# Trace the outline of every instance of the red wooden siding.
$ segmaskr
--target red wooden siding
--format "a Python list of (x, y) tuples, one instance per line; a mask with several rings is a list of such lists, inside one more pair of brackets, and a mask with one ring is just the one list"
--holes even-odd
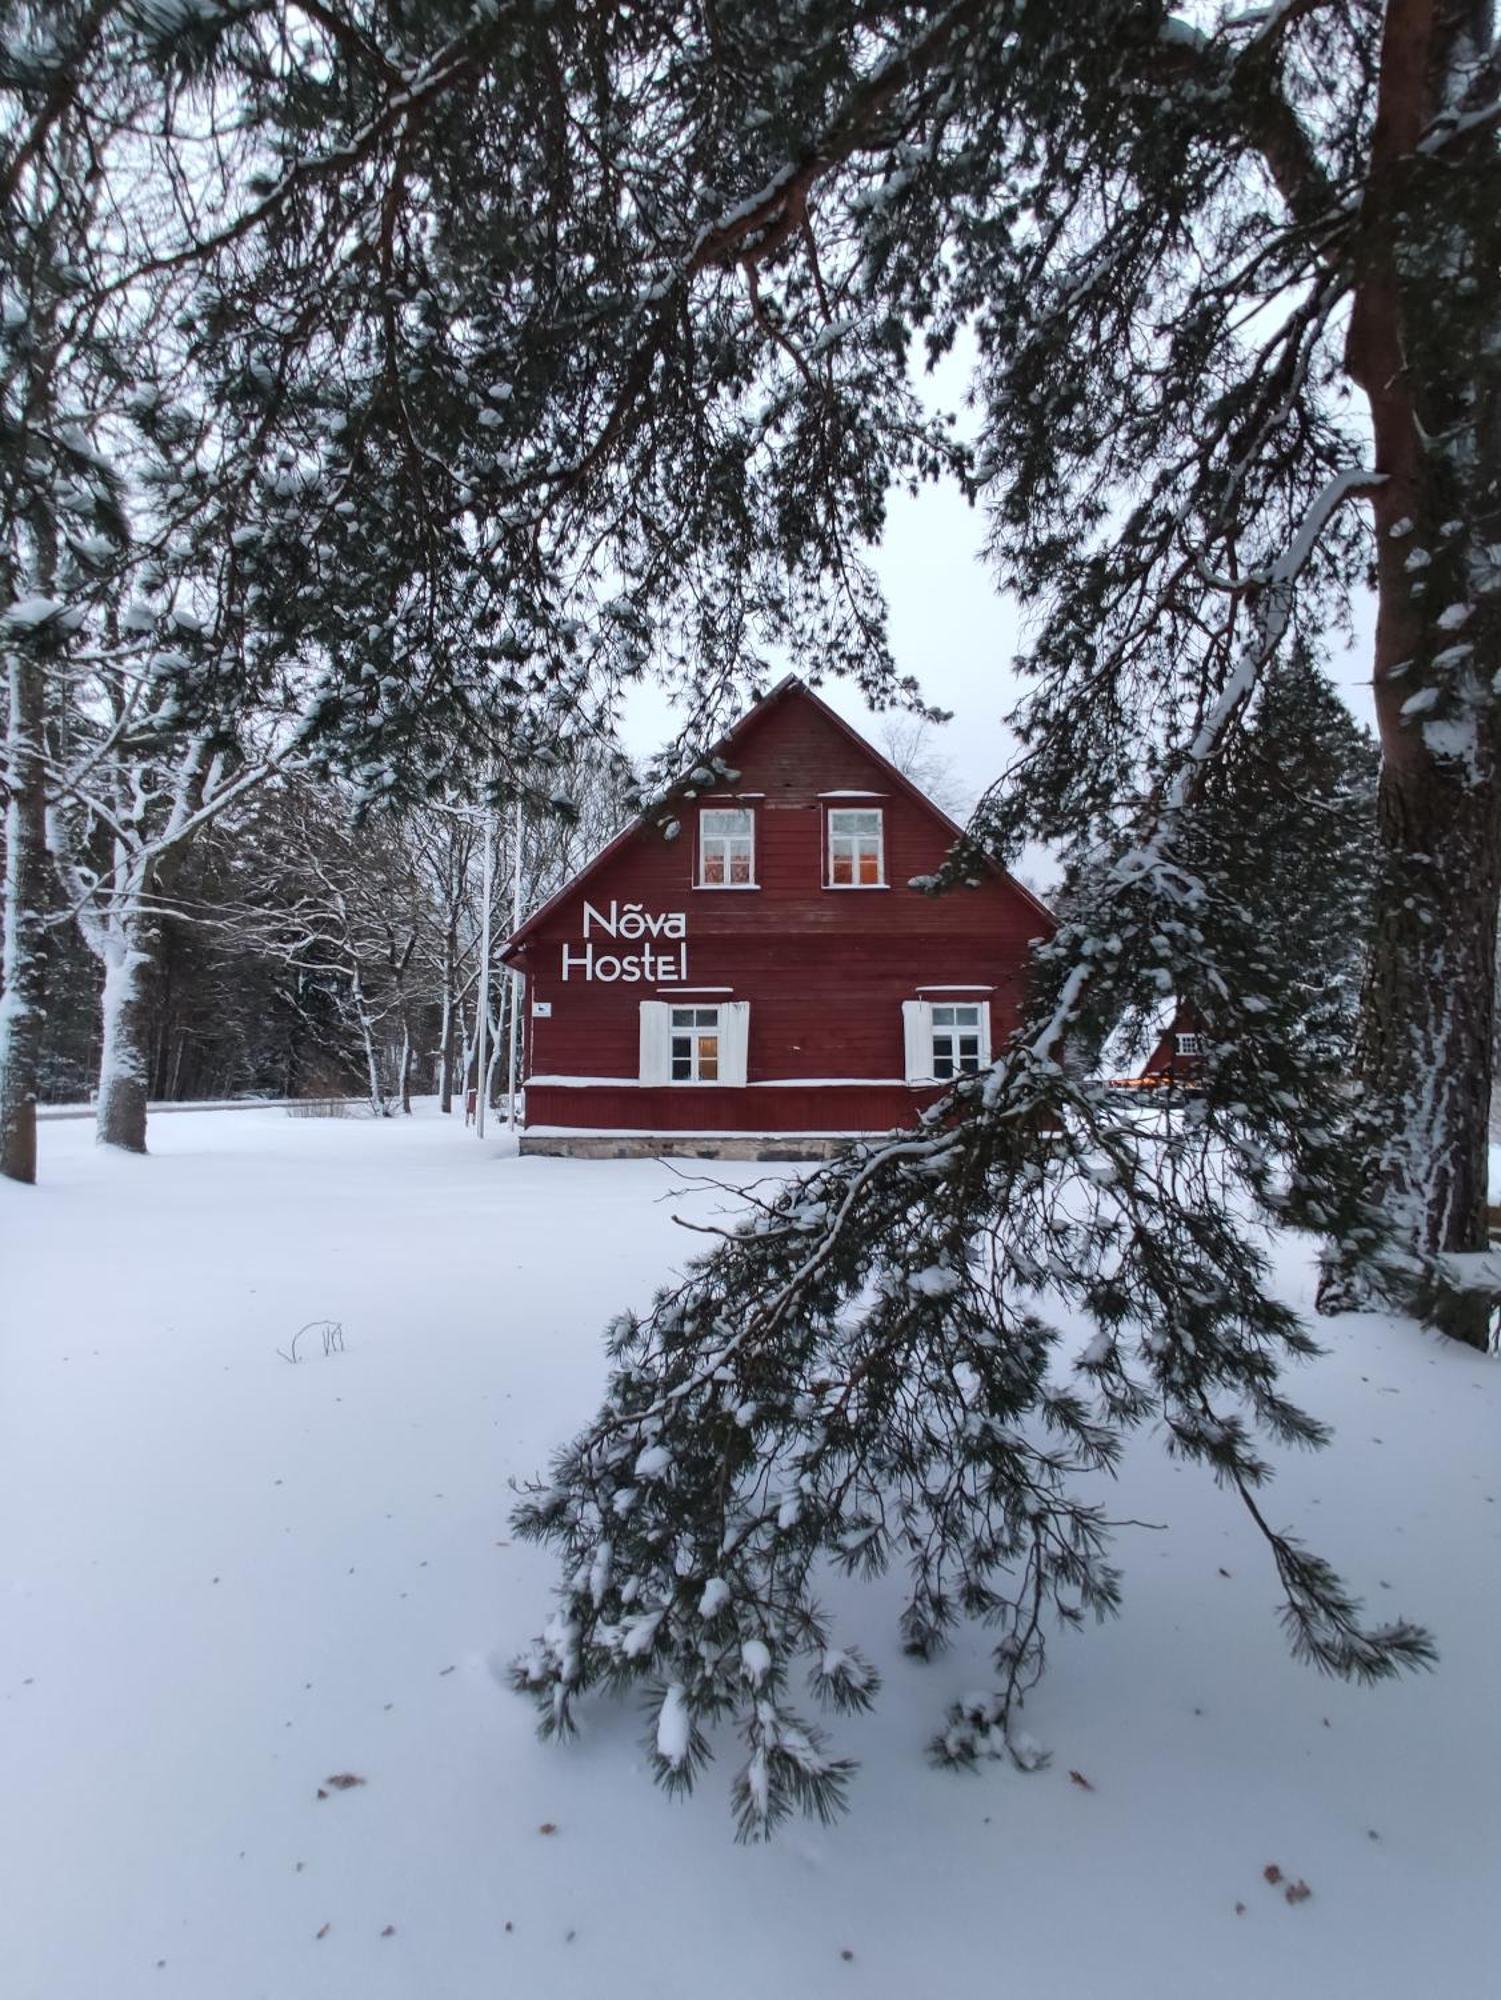
[[(1052, 928), (1047, 912), (998, 870), (975, 886), (933, 899), (907, 887), (910, 877), (935, 872), (955, 836), (952, 826), (796, 682), (784, 685), (731, 734), (720, 754), (738, 775), (672, 806), (681, 830), (674, 840), (650, 822), (638, 827), (518, 933), (505, 955), (527, 974), (527, 1077), (619, 1080), (609, 1088), (527, 1083), (527, 1124), (671, 1131), (836, 1131), (881, 1129), (907, 1121), (932, 1093), (905, 1085), (902, 1004), (927, 987), (988, 986), (992, 1044), (998, 1048), (1015, 1021), (1031, 942)], [(749, 1002), (748, 1086), (638, 1087), (640, 1002), (675, 1001), (674, 987), (722, 987), (730, 990), (680, 998)], [(687, 976), (669, 981), (609, 982), (562, 976), (563, 947), (581, 948), (585, 901), (600, 913), (632, 901), (653, 915), (679, 911), (686, 921)], [(736, 804), (738, 793), (756, 812), (755, 889), (696, 887), (698, 809)], [(887, 888), (826, 888), (825, 814), (839, 806), (882, 809)], [(684, 948), (670, 939), (613, 940), (594, 931), (591, 942), (611, 956)], [(881, 794), (864, 800), (819, 798), (842, 790)]]
[(1203, 1035), (1204, 1025), (1201, 1017), (1191, 1003), (1181, 1002), (1176, 1005), (1172, 1021), (1159, 1038), (1143, 1067), (1141, 1074), (1145, 1077), (1188, 1080), (1197, 1077), (1202, 1068), (1203, 1060), (1200, 1054), (1179, 1054), (1177, 1047), (1177, 1036), (1186, 1034)]

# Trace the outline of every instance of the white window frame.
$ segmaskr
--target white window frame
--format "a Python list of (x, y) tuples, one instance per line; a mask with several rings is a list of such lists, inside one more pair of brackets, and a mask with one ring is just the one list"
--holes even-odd
[[(988, 1004), (975, 1000), (928, 1002), (930, 1043), (933, 1074), (937, 1080), (947, 1082), (965, 1074), (977, 1074), (989, 1061), (988, 1038)], [(974, 1039), (973, 1068), (964, 1067), (965, 1058), (960, 1051), (960, 1039)], [(948, 1045), (948, 1052), (943, 1059), (952, 1065), (947, 1075), (938, 1076), (940, 1036)], [(961, 1012), (972, 1017), (961, 1022), (957, 1017)], [(947, 1020), (939, 1018), (946, 1015), (955, 1017)]]
[[(743, 1087), (747, 1080), (749, 1002), (737, 1001), (708, 1002), (675, 1000), (640, 1002), (640, 1083), (644, 1086), (666, 1086), (674, 1088), (696, 1088)], [(714, 1014), (717, 1040), (717, 1076), (707, 1080), (696, 1073), (688, 1078), (673, 1078), (673, 1013)], [(708, 1031), (708, 1023), (685, 1030), (692, 1035)], [(693, 1050), (693, 1069), (697, 1072), (700, 1052)]]
[[(936, 1001), (918, 1000), (903, 1002), (903, 1010), (906, 1081), (910, 1084), (950, 1083), (959, 1076), (976, 1073), (988, 1066), (991, 1060), (991, 1010), (989, 998), (978, 996), (974, 998)], [(973, 1009), (976, 1018), (973, 1025), (978, 1043), (976, 1071), (956, 1070), (951, 1076), (940, 1078), (936, 1075), (935, 1032), (953, 1033), (958, 1024), (935, 1023), (935, 1011), (950, 1012), (956, 1008)]]
[[(696, 886), (703, 889), (720, 890), (757, 888), (756, 869), (756, 817), (754, 809), (748, 806), (706, 806), (700, 808), (698, 819), (698, 859)], [(747, 873), (745, 881), (733, 881), (734, 850), (744, 843)], [(745, 827), (739, 832), (710, 831), (710, 821), (744, 820)], [(711, 879), (708, 868), (711, 852), (715, 854), (724, 872), (724, 880)]]
[[(883, 889), (887, 887), (883, 806), (863, 804), (826, 807), (825, 842), (825, 887), (837, 890), (860, 890)], [(850, 842), (851, 877), (857, 875), (863, 843), (870, 839), (869, 830), (841, 832), (836, 829), (836, 821), (872, 817), (877, 821), (874, 835), (877, 879), (871, 883), (858, 880), (843, 882), (835, 880), (836, 842)]]
[(1204, 1052), (1202, 1035), (1195, 1031), (1175, 1033), (1175, 1055), (1185, 1057), (1201, 1057)]
[[(668, 1004), (669, 1082), (673, 1084), (717, 1084), (721, 1081), (722, 1035), (721, 1009), (718, 1004), (703, 1005), (696, 1002)], [(707, 1060), (712, 1061), (713, 1075), (701, 1074), (701, 1065)], [(688, 1062), (688, 1075), (680, 1076), (676, 1073), (679, 1062)], [(682, 1057), (678, 1053), (679, 1040), (686, 1042), (688, 1053)], [(706, 1058), (705, 1044), (712, 1039), (712, 1055)]]

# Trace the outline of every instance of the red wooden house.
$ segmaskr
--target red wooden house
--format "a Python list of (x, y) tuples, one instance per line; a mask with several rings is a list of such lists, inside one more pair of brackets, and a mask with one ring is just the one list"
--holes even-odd
[(525, 1150), (605, 1154), (678, 1151), (780, 1157), (814, 1154), (849, 1136), (906, 1125), (949, 1077), (984, 1065), (1014, 1025), (1032, 943), (1055, 927), (1046, 908), (1000, 868), (983, 868), (973, 885), (933, 898), (909, 883), (938, 869), (959, 828), (801, 682), (790, 676), (750, 711), (665, 804), (631, 826), (509, 938), (500, 956), (525, 977)]
[(1193, 1087), (1198, 1083), (1203, 1066), (1203, 1021), (1191, 1002), (1179, 1001), (1174, 1004), (1171, 1018), (1164, 1027), (1143, 1068), (1142, 1075), (1155, 1081)]
[(1113, 1089), (1157, 1091), (1164, 1088), (1194, 1092), (1201, 1087), (1204, 1059), (1204, 1023), (1193, 1003), (1173, 998), (1163, 1009), (1156, 1024), (1155, 1039), (1138, 1075), (1111, 1077)]

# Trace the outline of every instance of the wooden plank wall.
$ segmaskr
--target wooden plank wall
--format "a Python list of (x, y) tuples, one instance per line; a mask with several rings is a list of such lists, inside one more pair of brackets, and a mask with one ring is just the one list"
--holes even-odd
[[(882, 1086), (856, 1108), (854, 1093), (836, 1091), (562, 1090), (541, 1085), (529, 1090), (528, 1122), (708, 1130), (880, 1129), (909, 1118), (920, 1095), (904, 1087), (901, 1004), (927, 985), (973, 984), (992, 987), (992, 1040), (997, 1046), (1014, 1024), (1031, 942), (1049, 928), (1034, 902), (1003, 876), (934, 899), (906, 886), (912, 877), (936, 871), (952, 838), (942, 819), (912, 797), (816, 706), (794, 690), (755, 717), (731, 750), (738, 776), (677, 809), (681, 830), (676, 840), (645, 826), (557, 906), (520, 950), (530, 1001), (551, 1007), (549, 1018), (528, 1017), (527, 1074), (632, 1079), (638, 1074), (639, 1001), (676, 996), (652, 983), (605, 983), (561, 976), (562, 945), (582, 946), (584, 900), (602, 911), (634, 900), (653, 914), (682, 911), (687, 927), (687, 986), (729, 987), (722, 996), (751, 1002), (748, 1081), (861, 1078)], [(824, 887), (827, 792), (872, 791), (885, 816), (887, 888), (835, 889)], [(697, 888), (697, 810), (739, 799), (757, 814), (756, 889)], [(594, 930), (595, 950), (621, 955), (641, 950), (640, 942), (613, 941)]]

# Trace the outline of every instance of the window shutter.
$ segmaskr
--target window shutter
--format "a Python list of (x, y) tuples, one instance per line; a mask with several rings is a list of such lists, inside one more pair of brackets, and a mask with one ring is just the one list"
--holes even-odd
[(749, 1002), (735, 1001), (720, 1004), (720, 1082), (735, 1087), (743, 1087), (747, 1084)]
[(906, 1080), (909, 1084), (932, 1080), (933, 1068), (930, 1004), (919, 1000), (902, 1002)]
[(980, 1060), (982, 1068), (988, 1066), (992, 1060), (992, 1004), (990, 998), (983, 998), (979, 1004), (979, 1018)]
[(667, 1084), (670, 1079), (670, 1008), (665, 1002), (643, 1001), (640, 1005), (640, 1080), (642, 1085)]

